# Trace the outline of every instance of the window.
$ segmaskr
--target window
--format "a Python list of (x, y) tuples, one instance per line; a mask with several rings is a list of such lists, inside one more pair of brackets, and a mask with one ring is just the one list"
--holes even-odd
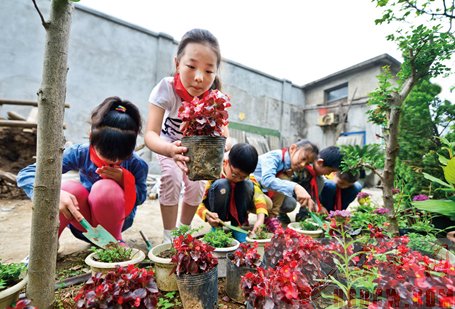
[(344, 84), (328, 90), (326, 90), (326, 103), (330, 103), (341, 99), (347, 98), (348, 94), (348, 85), (346, 84)]

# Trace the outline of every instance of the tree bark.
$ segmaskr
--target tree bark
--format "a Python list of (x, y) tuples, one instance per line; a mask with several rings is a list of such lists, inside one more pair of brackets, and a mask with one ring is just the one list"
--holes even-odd
[(63, 119), (66, 90), (67, 63), (72, 4), (67, 0), (51, 0), (50, 20), (46, 28), (46, 43), (43, 70), (42, 83), (38, 93), (37, 167), (36, 172), (32, 219), (29, 273), (29, 282), (27, 288), (27, 297), (32, 300), (33, 305), (42, 308), (51, 308), (54, 300), (54, 288), (57, 248), (57, 239), (60, 189), (61, 181), (63, 142)]
[(397, 156), (398, 156), (399, 148), (398, 138), (399, 134), (399, 124), (401, 112), (401, 108), (406, 98), (412, 89), (415, 83), (414, 77), (411, 77), (405, 81), (399, 93), (395, 92), (392, 96), (390, 103), (391, 109), (389, 117), (388, 130), (386, 137), (386, 157), (384, 166), (383, 181), (383, 193), (384, 207), (389, 210), (389, 219), (390, 225), (389, 230), (393, 233), (398, 233), (398, 223), (394, 209), (394, 203), (392, 190), (394, 187), (395, 169)]

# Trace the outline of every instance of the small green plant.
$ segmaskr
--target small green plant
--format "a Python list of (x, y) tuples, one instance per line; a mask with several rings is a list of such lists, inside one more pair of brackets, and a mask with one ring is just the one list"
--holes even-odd
[(157, 307), (160, 308), (164, 309), (173, 308), (179, 306), (181, 306), (181, 302), (180, 301), (177, 297), (176, 295), (176, 291), (172, 291), (165, 294), (161, 297), (159, 297)]
[(319, 228), (318, 224), (314, 222), (311, 218), (308, 218), (304, 220), (299, 222), (299, 225), (301, 229), (308, 231), (314, 231), (319, 229)]
[(437, 239), (434, 235), (430, 234), (426, 235), (422, 235), (417, 233), (408, 233), (407, 235), (409, 238), (409, 242), (407, 246), (413, 250), (418, 251), (426, 255), (430, 256), (434, 256), (435, 253), (441, 249), (441, 245), (437, 244)]
[(253, 237), (255, 239), (267, 239), (271, 238), (272, 233), (269, 232), (266, 225), (265, 224), (261, 224), (263, 225), (260, 225), (258, 230), (255, 233)]
[(223, 248), (228, 247), (232, 244), (233, 238), (231, 232), (226, 233), (223, 229), (216, 229), (211, 231), (204, 235), (203, 240), (203, 241), (216, 248)]
[(132, 248), (123, 247), (116, 243), (111, 243), (106, 246), (106, 248), (101, 248), (91, 247), (90, 251), (95, 253), (96, 257), (96, 260), (101, 262), (110, 263), (126, 261), (131, 259), (132, 252)]
[(185, 235), (189, 234), (191, 235), (199, 231), (202, 227), (202, 226), (195, 228), (191, 228), (191, 226), (189, 225), (182, 225), (177, 228), (171, 231), (171, 235), (175, 238), (179, 237), (181, 235)]
[(21, 263), (1, 263), (0, 261), (0, 290), (6, 289), (6, 288), (15, 284), (21, 279), (21, 275), (25, 271), (26, 267), (25, 264)]

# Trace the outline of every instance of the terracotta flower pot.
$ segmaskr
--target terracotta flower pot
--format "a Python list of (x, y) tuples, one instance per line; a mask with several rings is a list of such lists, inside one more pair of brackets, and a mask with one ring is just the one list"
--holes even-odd
[(193, 181), (200, 180), (214, 180), (219, 178), (221, 174), (226, 138), (222, 136), (217, 137), (211, 136), (190, 136), (181, 138), (182, 146), (188, 147), (188, 152), (184, 154), (190, 158), (190, 160), (187, 164), (189, 171), (188, 178)]
[(323, 236), (323, 231), (322, 229), (318, 229), (313, 231), (307, 230), (303, 230), (300, 226), (299, 222), (293, 222), (289, 224), (288, 225), (287, 227), (301, 234), (309, 236), (313, 238), (319, 238)]
[(94, 252), (86, 257), (85, 262), (91, 269), (93, 274), (99, 272), (106, 273), (115, 269), (117, 265), (122, 267), (130, 265), (139, 263), (145, 259), (145, 253), (138, 249), (132, 248), (131, 260), (126, 261), (109, 263), (105, 262), (101, 262), (96, 260), (96, 253)]
[(0, 309), (4, 309), (10, 306), (18, 300), (19, 294), (21, 290), (25, 287), (28, 281), (28, 276), (25, 276), (23, 279), (14, 285), (5, 289), (5, 290), (0, 291)]
[(176, 275), (173, 271), (175, 264), (171, 262), (171, 258), (163, 258), (159, 256), (161, 252), (168, 250), (172, 247), (172, 243), (166, 243), (155, 246), (149, 251), (148, 256), (151, 261), (154, 262), (155, 277), (158, 288), (162, 291), (174, 291), (178, 290)]

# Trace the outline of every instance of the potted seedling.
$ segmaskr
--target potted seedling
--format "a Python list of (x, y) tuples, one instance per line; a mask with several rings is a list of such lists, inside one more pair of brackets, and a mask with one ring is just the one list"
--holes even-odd
[(324, 232), (322, 228), (323, 223), (322, 222), (322, 218), (316, 214), (310, 212), (310, 217), (307, 218), (299, 222), (295, 222), (288, 224), (288, 228), (289, 228), (296, 231), (301, 234), (314, 238), (318, 238), (322, 236)]
[(221, 173), (226, 138), (222, 134), (223, 127), (228, 126), (228, 115), (227, 108), (231, 106), (229, 97), (217, 90), (211, 90), (209, 94), (200, 99), (196, 97), (190, 102), (184, 101), (179, 109), (179, 117), (182, 121), (181, 131), (184, 136), (181, 141), (183, 146), (188, 147), (188, 151), (186, 154), (190, 159), (188, 166), (189, 172), (188, 176), (190, 180), (213, 180), (218, 179)]
[(226, 232), (221, 228), (215, 228), (210, 231), (203, 236), (202, 240), (208, 244), (215, 248), (213, 255), (217, 257), (218, 261), (218, 277), (222, 278), (226, 277), (226, 271), (227, 259), (226, 254), (234, 252), (238, 248), (240, 243), (235, 239), (233, 237), (231, 232)]
[(25, 286), (27, 282), (26, 269), (27, 271), (26, 265), (22, 263), (4, 263), (0, 262), (0, 308), (2, 309), (6, 308), (16, 302), (18, 298), (20, 292)]
[(248, 235), (245, 240), (249, 243), (256, 243), (257, 245), (257, 251), (261, 257), (261, 261), (264, 254), (264, 245), (270, 242), (273, 235), (273, 233), (269, 232), (265, 224), (264, 224), (262, 225), (261, 225), (256, 233)]
[[(156, 280), (158, 287), (161, 291), (165, 291), (169, 292), (178, 290), (176, 278), (174, 271), (175, 265), (171, 260), (172, 256), (176, 253), (172, 243), (163, 243), (155, 246), (149, 251), (148, 256), (150, 260), (154, 263), (155, 274)], [(194, 229), (187, 225), (183, 225), (178, 228), (172, 231), (171, 234), (174, 239), (181, 235), (191, 234), (200, 230), (200, 227)]]
[(87, 256), (84, 262), (91, 267), (92, 273), (100, 272), (105, 273), (109, 271), (113, 270), (118, 266), (124, 266), (133, 265), (141, 262), (145, 258), (145, 254), (141, 250), (122, 246), (117, 243), (110, 243), (104, 248), (100, 248), (92, 247), (90, 250), (93, 252)]
[(257, 241), (252, 243), (241, 243), (238, 249), (233, 253), (228, 253), (227, 256), (226, 283), (226, 294), (233, 300), (237, 302), (244, 303), (244, 298), (242, 290), (240, 286), (241, 278), (243, 276), (248, 272), (255, 272), (257, 268), (261, 265), (261, 257), (257, 250), (258, 245)]
[(108, 272), (104, 275), (101, 273), (94, 274), (84, 285), (79, 291), (74, 300), (78, 308), (156, 308), (160, 293), (155, 283), (153, 269), (138, 268), (133, 265), (125, 267), (118, 266), (113, 270)]
[(175, 270), (180, 298), (181, 298), (184, 308), (206, 308), (208, 309), (217, 308), (218, 300), (218, 281), (217, 270), (218, 260), (213, 254), (214, 248), (206, 243), (187, 234), (188, 235), (182, 235), (174, 239), (173, 244), (176, 252), (171, 261), (175, 264)]

